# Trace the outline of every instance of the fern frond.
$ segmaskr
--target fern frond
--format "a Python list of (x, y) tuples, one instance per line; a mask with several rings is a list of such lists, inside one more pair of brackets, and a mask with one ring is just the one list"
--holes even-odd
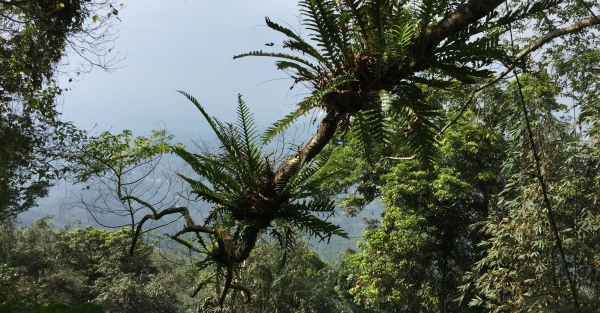
[(288, 128), (299, 118), (306, 115), (310, 110), (314, 108), (315, 103), (311, 102), (304, 101), (299, 104), (297, 109), (287, 115), (266, 129), (262, 136), (263, 144), (266, 144), (272, 140), (276, 136)]
[(182, 175), (179, 175), (182, 179), (188, 183), (192, 189), (191, 193), (196, 195), (196, 197), (208, 203), (215, 204), (224, 205), (224, 206), (229, 204), (229, 202), (225, 196), (228, 194), (224, 193), (214, 192), (212, 189), (205, 185), (201, 182), (187, 177)]
[(261, 149), (256, 144), (258, 140), (257, 130), (252, 117), (247, 106), (245, 104), (240, 95), (238, 95), (238, 106), (237, 110), (238, 114), (238, 121), (237, 125), (239, 129), (241, 129), (243, 136), (244, 144), (241, 150), (245, 155), (246, 162), (249, 168), (249, 172), (255, 176), (263, 171), (261, 166), (262, 160)]
[[(178, 91), (191, 101), (200, 111), (211, 127), (221, 143), (223, 147), (227, 152), (228, 155), (235, 158), (237, 155), (239, 150), (234, 147), (234, 135), (231, 130), (231, 128), (225, 126), (218, 120), (209, 116), (204, 109), (200, 103), (194, 97), (187, 93), (182, 91)], [(241, 167), (237, 167), (242, 172), (246, 171), (243, 166)], [(237, 164), (235, 161), (231, 164)]]
[(424, 34), (427, 28), (431, 23), (435, 15), (438, 10), (439, 4), (437, 0), (422, 0), (417, 8), (418, 12), (419, 27), (421, 34)]
[(465, 66), (461, 67), (448, 64), (436, 64), (431, 67), (439, 68), (443, 73), (460, 81), (467, 84), (472, 84), (476, 82), (475, 78), (488, 78), (493, 76), (493, 72), (487, 69), (483, 70), (478, 70)]
[(302, 58), (284, 53), (271, 53), (260, 51), (253, 51), (251, 52), (242, 54), (234, 56), (233, 59), (236, 59), (250, 56), (271, 57), (291, 60), (305, 65), (309, 67), (313, 70), (317, 72), (318, 72), (319, 68), (306, 60)]
[(305, 200), (302, 205), (306, 207), (305, 208), (304, 210), (314, 212), (334, 212), (335, 208), (335, 201), (331, 199), (312, 199), (314, 200), (307, 201)]
[[(406, 135), (408, 143), (408, 148), (416, 157), (419, 162), (427, 167), (432, 167), (436, 159), (438, 150), (436, 147), (438, 130), (436, 126), (427, 119), (423, 118), (423, 119), (416, 117), (409, 126), (412, 128), (406, 130)], [(414, 115), (418, 117), (418, 114)]]
[(397, 64), (403, 65), (405, 59), (407, 55), (407, 52), (413, 38), (415, 38), (417, 29), (417, 25), (408, 19), (403, 17), (400, 21), (395, 24), (391, 31), (391, 37), (390, 52), (393, 57), (393, 61)]
[[(340, 60), (341, 51), (339, 49), (339, 45), (341, 41), (339, 38), (339, 32), (335, 29), (330, 29), (329, 25), (334, 25), (337, 21), (334, 14), (330, 14), (332, 5), (330, 1), (326, 0), (303, 0), (298, 4), (301, 8), (300, 12), (305, 18), (303, 21), (308, 30), (315, 32), (309, 35), (319, 43), (316, 45), (321, 47), (328, 62), (334, 64), (336, 71), (342, 71), (343, 69), (342, 63)], [(336, 47), (336, 41), (338, 44)]]
[(364, 155), (369, 159), (371, 158), (374, 147), (374, 141), (369, 129), (369, 125), (365, 117), (363, 112), (358, 112), (355, 117), (353, 121), (354, 122), (352, 127), (354, 132), (359, 136), (356, 136), (360, 139), (361, 147), (362, 145)]
[(332, 156), (333, 149), (324, 149), (318, 156), (308, 163), (301, 164), (299, 168), (290, 179), (287, 180), (286, 183), (281, 185), (282, 192), (290, 195), (294, 199), (302, 199), (309, 198), (313, 196), (312, 192), (317, 189), (322, 182), (322, 177), (318, 174), (329, 161), (331, 154)]
[(336, 2), (332, 1), (323, 1), (315, 0), (316, 5), (320, 12), (322, 17), (323, 23), (331, 37), (343, 57), (344, 62), (341, 63), (350, 64), (352, 61), (352, 57), (349, 50), (349, 42), (347, 41), (347, 37), (339, 26), (340, 25), (339, 14), (334, 8), (336, 7)]
[[(510, 61), (505, 52), (500, 45), (500, 31), (491, 32), (485, 31), (485, 27), (468, 27), (448, 44), (438, 49), (438, 57), (436, 63), (443, 64), (453, 64), (451, 63), (466, 64), (471, 63), (479, 67), (490, 64), (494, 61), (499, 60), (505, 62)], [(475, 40), (468, 40), (465, 38), (471, 38), (479, 34), (483, 35)], [(466, 31), (466, 34), (461, 34)]]
[(241, 188), (240, 185), (229, 173), (236, 169), (230, 167), (230, 165), (216, 159), (209, 158), (201, 155), (194, 155), (182, 148), (176, 148), (172, 151), (180, 157), (200, 176), (208, 180), (212, 187), (237, 193), (241, 192)]
[(343, 1), (348, 10), (346, 13), (350, 14), (352, 22), (360, 29), (361, 37), (364, 47), (364, 43), (368, 42), (370, 37), (368, 32), (368, 28), (365, 17), (364, 2), (363, 0), (345, 0)]
[(291, 68), (295, 69), (297, 72), (299, 76), (304, 77), (310, 79), (316, 79), (317, 75), (313, 73), (308, 69), (296, 63), (291, 62), (287, 61), (277, 61), (276, 64), (278, 70), (285, 70)]
[(387, 113), (389, 117), (388, 125), (392, 126), (395, 132), (395, 137), (397, 142), (406, 146), (409, 153), (414, 154), (421, 163), (426, 166), (432, 166), (435, 160), (437, 153), (436, 145), (437, 141), (436, 137), (438, 130), (432, 119), (438, 118), (441, 115), (437, 109), (421, 102), (422, 98), (422, 92), (418, 87), (408, 86), (404, 92), (395, 94), (387, 106)]
[(348, 234), (339, 226), (334, 224), (323, 220), (312, 214), (311, 212), (303, 210), (297, 210), (294, 215), (295, 215), (291, 222), (296, 228), (303, 229), (307, 231), (310, 236), (314, 236), (320, 238), (321, 240), (330, 239), (332, 235), (336, 235), (348, 239)]
[(389, 100), (385, 92), (381, 92), (378, 100), (373, 94), (367, 101), (363, 110), (357, 113), (352, 121), (352, 130), (359, 139), (360, 145), (362, 147), (364, 155), (370, 160), (373, 155), (373, 153), (378, 145), (382, 143), (388, 142), (389, 136), (389, 132), (386, 127), (385, 123), (386, 121), (383, 108), (388, 105)]
[(407, 79), (416, 83), (422, 84), (433, 87), (442, 89), (446, 89), (454, 84), (452, 81), (449, 81), (437, 79), (430, 79), (418, 76), (412, 76)]
[(320, 62), (325, 64), (329, 63), (315, 48), (303, 40), (301, 37), (291, 30), (285, 27), (279, 25), (273, 22), (268, 18), (265, 18), (267, 26), (272, 29), (282, 33), (293, 40), (284, 41), (284, 48), (290, 48), (299, 51), (312, 57)]
[(194, 97), (187, 93), (183, 91), (176, 91), (183, 95), (189, 100), (199, 109), (201, 113), (207, 121), (215, 133), (219, 138), (222, 141), (219, 130), (213, 119), (206, 112), (199, 102)]
[(326, 86), (311, 95), (298, 104), (298, 108), (265, 130), (262, 136), (263, 143), (265, 144), (271, 141), (274, 137), (287, 129), (299, 118), (307, 114), (310, 110), (318, 105), (323, 96), (331, 92), (343, 84), (354, 81), (354, 76), (350, 74), (338, 76), (330, 81)]

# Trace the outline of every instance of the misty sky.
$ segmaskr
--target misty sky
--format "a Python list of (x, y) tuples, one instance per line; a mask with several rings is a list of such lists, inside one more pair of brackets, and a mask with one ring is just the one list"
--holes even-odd
[(209, 113), (225, 121), (234, 121), (237, 102), (237, 93), (241, 93), (260, 126), (266, 127), (290, 111), (298, 101), (297, 92), (308, 92), (297, 88), (290, 92), (292, 80), (286, 79), (286, 74), (276, 70), (273, 58), (249, 58), (232, 60), (233, 55), (256, 50), (277, 51), (277, 47), (264, 46), (270, 42), (280, 43), (284, 36), (267, 28), (264, 21), (265, 15), (279, 23), (287, 23), (298, 29), (298, 9), (295, 1), (268, 0), (254, 1), (201, 0), (173, 1), (159, 0), (125, 1), (126, 7), (120, 11), (119, 37), (116, 41), (114, 50), (128, 57), (118, 65), (125, 67), (110, 73), (96, 70), (88, 74), (80, 81), (69, 83), (63, 82), (62, 87), (72, 87), (72, 91), (66, 92), (62, 100), (62, 110), (64, 118), (72, 121), (82, 129), (90, 130), (96, 125), (95, 132), (110, 130), (116, 132), (130, 128), (136, 135), (144, 135), (154, 128), (163, 127), (174, 133), (177, 141), (187, 141), (190, 137), (211, 136), (196, 107), (174, 90), (183, 90), (195, 96)]

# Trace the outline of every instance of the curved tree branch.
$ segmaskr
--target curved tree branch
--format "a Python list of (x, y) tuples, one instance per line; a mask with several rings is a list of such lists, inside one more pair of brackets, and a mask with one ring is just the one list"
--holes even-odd
[(182, 234), (186, 232), (200, 232), (214, 234), (215, 232), (213, 228), (209, 227), (201, 226), (194, 224), (189, 214), (189, 211), (187, 207), (174, 207), (162, 211), (157, 214), (149, 214), (143, 217), (141, 221), (137, 225), (137, 227), (134, 233), (132, 244), (130, 248), (130, 255), (133, 256), (138, 237), (141, 232), (144, 223), (150, 219), (154, 220), (158, 220), (167, 215), (178, 213), (182, 214), (186, 221), (186, 227), (175, 235), (172, 237), (177, 237)]
[(600, 19), (597, 15), (592, 17), (588, 18), (567, 27), (550, 32), (518, 53), (513, 60), (512, 64), (506, 67), (506, 69), (489, 81), (480, 85), (476, 86), (470, 94), (468, 100), (464, 103), (456, 117), (442, 128), (439, 133), (438, 136), (443, 134), (450, 126), (456, 123), (472, 102), (476, 93), (480, 92), (484, 89), (497, 83), (512, 71), (520, 61), (530, 54), (556, 38), (582, 30), (582, 29), (596, 25), (600, 25)]

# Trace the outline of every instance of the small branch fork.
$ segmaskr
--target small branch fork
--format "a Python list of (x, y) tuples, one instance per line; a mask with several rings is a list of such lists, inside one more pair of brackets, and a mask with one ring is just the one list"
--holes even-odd
[(145, 215), (137, 225), (136, 229), (134, 233), (132, 244), (130, 248), (130, 255), (134, 254), (135, 247), (138, 238), (142, 230), (143, 225), (146, 221), (151, 220), (158, 220), (167, 215), (176, 214), (182, 214), (186, 222), (186, 225), (183, 230), (179, 231), (176, 235), (172, 236), (172, 237), (176, 238), (185, 233), (192, 232), (198, 232), (212, 234), (216, 234), (216, 231), (211, 227), (202, 226), (194, 224), (190, 216), (189, 211), (187, 207), (175, 207), (166, 209), (155, 214), (151, 214)]

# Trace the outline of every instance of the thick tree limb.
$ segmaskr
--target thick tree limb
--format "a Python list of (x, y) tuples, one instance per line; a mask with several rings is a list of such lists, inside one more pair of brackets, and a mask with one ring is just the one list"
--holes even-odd
[(330, 110), (320, 123), (316, 133), (304, 147), (300, 151), (296, 156), (279, 167), (275, 177), (275, 181), (276, 183), (283, 179), (289, 178), (299, 168), (300, 164), (311, 161), (329, 142), (333, 137), (337, 128), (338, 123), (342, 120), (345, 115), (345, 113), (338, 112), (337, 110)]
[(194, 290), (190, 296), (192, 298), (194, 298), (202, 288), (205, 285), (216, 275), (214, 274), (213, 274), (206, 279), (199, 283), (195, 290)]
[(429, 50), (436, 47), (443, 40), (457, 33), (469, 25), (486, 16), (502, 3), (506, 2), (506, 0), (472, 0), (460, 7), (453, 13), (449, 14), (440, 21), (430, 26), (426, 33), (426, 40)]
[(240, 285), (236, 284), (231, 284), (230, 287), (230, 289), (234, 289), (242, 291), (246, 297), (246, 299), (245, 303), (248, 304), (251, 300), (251, 292), (246, 288)]
[(232, 282), (233, 278), (233, 270), (231, 266), (227, 266), (226, 269), (226, 274), (225, 281), (222, 293), (219, 300), (219, 305), (222, 306), (225, 300), (227, 294)]

